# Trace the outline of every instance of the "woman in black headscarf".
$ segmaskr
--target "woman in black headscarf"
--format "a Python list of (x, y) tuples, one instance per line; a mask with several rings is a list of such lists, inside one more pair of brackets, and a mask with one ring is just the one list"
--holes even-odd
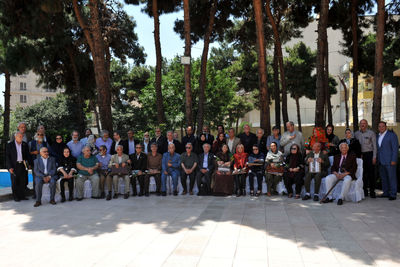
[(63, 156), (63, 150), (68, 146), (63, 142), (63, 138), (62, 135), (56, 135), (56, 138), (51, 147), (52, 153), (52, 157), (53, 155), (56, 159), (56, 161), (58, 164), (60, 160)]
[(337, 148), (339, 143), (339, 139), (334, 133), (334, 127), (332, 124), (328, 124), (325, 129), (327, 140), (328, 138), (328, 142), (326, 145), (326, 149), (328, 150), (328, 154), (329, 156), (333, 156), (339, 153), (339, 151)]

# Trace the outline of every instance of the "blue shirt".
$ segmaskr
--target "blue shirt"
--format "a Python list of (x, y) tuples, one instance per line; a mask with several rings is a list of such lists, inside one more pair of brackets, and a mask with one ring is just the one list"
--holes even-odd
[(67, 145), (71, 151), (72, 157), (73, 155), (76, 159), (77, 158), (81, 155), (84, 144), (79, 141), (76, 143), (75, 144), (72, 140), (68, 142)]
[(105, 141), (101, 138), (97, 138), (95, 144), (98, 150), (101, 147), (99, 146), (105, 145), (107, 149), (107, 154), (111, 154), (110, 153), (112, 142), (111, 138), (109, 138)]
[[(164, 171), (168, 171), (168, 169), (174, 169), (178, 170), (180, 167), (180, 156), (178, 153), (174, 153), (172, 156), (169, 152), (167, 152), (163, 154), (162, 163), (162, 170)], [(168, 161), (171, 161), (172, 167), (169, 167), (168, 165)]]
[(99, 163), (101, 163), (101, 168), (99, 169), (103, 170), (107, 170), (108, 169), (108, 165), (111, 159), (111, 155), (110, 154), (106, 154), (103, 156), (99, 154), (97, 154), (96, 157)]
[(129, 155), (134, 154), (135, 152), (135, 142), (134, 140), (130, 140), (128, 139)]
[(86, 136), (85, 138), (83, 138), (79, 141), (84, 145), (86, 145), (88, 141), (88, 139)]
[(203, 162), (202, 167), (204, 169), (208, 169), (208, 153), (206, 154), (204, 154)]
[(267, 147), (270, 147), (271, 143), (274, 142), (277, 144), (277, 148), (279, 151), (280, 145), (280, 143), (281, 135), (278, 136), (278, 138), (276, 138), (272, 135), (270, 135), (269, 137), (268, 135), (267, 142)]

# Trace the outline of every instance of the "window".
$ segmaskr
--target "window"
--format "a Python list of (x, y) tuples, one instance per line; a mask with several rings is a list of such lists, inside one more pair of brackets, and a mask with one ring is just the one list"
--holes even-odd
[(27, 103), (27, 96), (25, 95), (20, 95), (20, 103)]
[(26, 83), (20, 82), (20, 91), (26, 91), (27, 90), (26, 87)]
[(49, 100), (52, 98), (47, 96), (45, 96), (47, 97), (44, 99)]

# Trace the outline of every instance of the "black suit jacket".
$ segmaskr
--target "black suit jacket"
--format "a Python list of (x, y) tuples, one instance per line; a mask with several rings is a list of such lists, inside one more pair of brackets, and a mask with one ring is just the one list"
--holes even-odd
[(129, 157), (132, 163), (131, 164), (132, 170), (140, 170), (143, 172), (147, 170), (147, 156), (145, 153), (141, 152), (138, 159), (136, 153), (129, 155)]
[[(343, 168), (348, 172), (349, 172), (353, 180), (356, 179), (355, 174), (357, 170), (357, 166), (356, 155), (353, 153), (348, 153), (347, 155), (344, 163), (342, 163), (342, 168)], [(334, 156), (334, 160), (333, 164), (331, 168), (331, 172), (339, 172), (339, 166), (342, 155), (340, 154)]]
[[(213, 153), (209, 152), (208, 155), (208, 169), (210, 173), (213, 173), (215, 169), (216, 164), (215, 163), (215, 158)], [(202, 169), (203, 167), (204, 153), (203, 153), (199, 155), (198, 160), (198, 165), (199, 169)]]
[[(177, 140), (175, 140), (174, 138), (173, 143), (175, 146), (175, 152), (179, 154), (181, 154), (185, 151), (184, 150), (181, 143)], [(168, 149), (168, 141), (166, 140), (164, 144), (163, 152), (165, 150), (167, 153)]]
[[(119, 145), (122, 145), (123, 147), (123, 153), (127, 155), (129, 154), (129, 150), (128, 141), (126, 140), (120, 140)], [(111, 156), (112, 155), (116, 154), (115, 146), (117, 141), (113, 140), (110, 151)], [(135, 143), (136, 145), (136, 141), (135, 139)]]
[[(10, 141), (6, 146), (6, 163), (7, 169), (11, 169), (11, 168), (15, 169), (17, 160), (17, 152), (16, 148), (15, 141)], [(27, 165), (30, 164), (31, 160), (30, 154), (29, 151), (29, 147), (27, 143), (26, 142), (22, 142), (22, 154), (23, 160), (27, 161)]]
[(196, 136), (195, 138), (194, 134), (193, 134), (190, 136), (187, 135), (182, 138), (182, 146), (185, 147), (187, 143), (191, 142), (190, 143), (192, 144), (193, 148), (194, 148), (196, 140)]
[(259, 151), (263, 153), (265, 156), (267, 153), (267, 147), (266, 149), (267, 138), (266, 136), (262, 136), (260, 140), (257, 137), (256, 142), (256, 143), (259, 147)]
[[(165, 147), (166, 137), (162, 135), (157, 139), (155, 138), (157, 137), (155, 137), (151, 139), (151, 143), (156, 143), (158, 147), (158, 148), (157, 152), (161, 154), (162, 156), (166, 151), (167, 153), (167, 147), (166, 150)], [(164, 152), (164, 148), (165, 150)]]

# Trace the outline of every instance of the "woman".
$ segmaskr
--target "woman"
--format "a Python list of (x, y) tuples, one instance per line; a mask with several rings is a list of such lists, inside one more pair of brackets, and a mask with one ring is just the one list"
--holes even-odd
[(227, 144), (223, 144), (220, 152), (218, 152), (216, 156), (217, 156), (216, 160), (218, 167), (214, 177), (214, 182), (213, 191), (214, 195), (232, 195), (233, 191), (234, 184), (234, 180), (231, 171), (232, 159), (232, 155), (229, 151)]
[(195, 151), (196, 154), (199, 155), (203, 153), (204, 152), (203, 149), (203, 144), (206, 143), (206, 134), (204, 133), (202, 133), (198, 138), (196, 142)]
[(73, 174), (77, 172), (76, 165), (76, 158), (73, 157), (69, 148), (67, 147), (63, 149), (63, 154), (60, 159), (59, 162), (59, 166), (57, 170), (58, 171), (61, 178), (60, 184), (61, 194), (62, 199), (61, 202), (65, 202), (66, 201), (65, 194), (65, 182), (69, 183), (68, 184), (69, 194), (69, 201), (73, 201), (74, 182), (74, 178)]
[(233, 173), (235, 177), (236, 195), (238, 197), (242, 196), (241, 195), (245, 196), (246, 194), (245, 190), (246, 182), (246, 178), (248, 170), (247, 169), (248, 154), (244, 152), (244, 148), (243, 144), (239, 144), (236, 149), (236, 153), (234, 155), (234, 171)]
[(254, 178), (256, 175), (257, 181), (257, 190), (256, 194), (257, 198), (262, 192), (262, 184), (264, 173), (264, 166), (265, 154), (261, 152), (259, 147), (255, 143), (253, 146), (253, 152), (249, 157), (248, 163), (250, 170), (249, 174), (250, 194), (252, 196), (254, 196)]
[(283, 156), (282, 152), (277, 149), (277, 144), (273, 141), (270, 146), (270, 149), (266, 156), (267, 172), (266, 170), (267, 190), (268, 190), (267, 195), (270, 196), (273, 194), (278, 194), (276, 190), (277, 186), (282, 179), (282, 177), (284, 170), (284, 165)]
[(56, 137), (55, 142), (51, 145), (52, 151), (53, 152), (52, 155), (53, 156), (56, 158), (56, 162), (59, 163), (61, 158), (63, 157), (63, 154), (64, 150), (67, 146), (63, 141), (63, 137), (60, 135), (56, 135)]
[(357, 158), (361, 158), (361, 146), (359, 141), (357, 140), (359, 139), (354, 138), (353, 132), (348, 128), (345, 131), (345, 138), (339, 141), (338, 147), (342, 142), (346, 142), (349, 146), (349, 150), (348, 153), (355, 153), (355, 154)]
[(332, 124), (328, 124), (325, 129), (326, 133), (326, 136), (328, 140), (328, 144), (327, 142), (326, 147), (327, 145), (326, 149), (328, 150), (328, 156), (333, 156), (339, 153), (338, 146), (339, 142), (339, 138), (334, 134), (334, 127)]
[(287, 166), (284, 174), (284, 178), (285, 186), (288, 192), (288, 196), (290, 199), (293, 195), (293, 191), (292, 187), (295, 183), (295, 188), (296, 194), (295, 199), (299, 199), (303, 183), (304, 173), (304, 162), (302, 154), (300, 148), (297, 144), (293, 144), (290, 149), (290, 154), (287, 156), (285, 164)]
[(226, 144), (226, 140), (225, 135), (222, 131), (221, 133), (218, 133), (217, 138), (214, 142), (212, 146), (212, 153), (216, 154), (215, 155), (221, 151), (223, 144)]
[(324, 153), (327, 153), (325, 149), (326, 149), (327, 146), (325, 145), (328, 143), (328, 139), (326, 137), (325, 130), (321, 127), (314, 127), (313, 131), (313, 135), (309, 137), (307, 141), (305, 143), (306, 152), (307, 154), (311, 151), (312, 151), (313, 144), (317, 142), (321, 143), (321, 151), (324, 151)]

